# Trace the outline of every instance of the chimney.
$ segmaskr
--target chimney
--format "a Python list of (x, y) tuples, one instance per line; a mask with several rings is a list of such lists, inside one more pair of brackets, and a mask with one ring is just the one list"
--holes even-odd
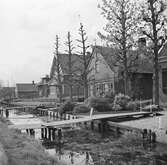
[(145, 48), (146, 46), (146, 38), (144, 37), (140, 37), (138, 40), (138, 48), (140, 49), (141, 48)]

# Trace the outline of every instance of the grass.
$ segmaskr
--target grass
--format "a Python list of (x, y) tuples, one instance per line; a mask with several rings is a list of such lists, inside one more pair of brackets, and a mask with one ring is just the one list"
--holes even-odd
[(63, 165), (55, 159), (51, 157), (47, 154), (42, 146), (39, 142), (34, 139), (29, 137), (25, 134), (18, 133), (20, 132), (16, 130), (10, 130), (8, 129), (6, 124), (2, 123), (5, 121), (1, 119), (0, 120), (0, 143), (2, 144), (8, 158), (8, 164), (11, 165)]

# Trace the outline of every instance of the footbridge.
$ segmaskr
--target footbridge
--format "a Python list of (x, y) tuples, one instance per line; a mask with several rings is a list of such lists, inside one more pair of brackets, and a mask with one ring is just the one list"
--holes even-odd
[(25, 129), (37, 129), (49, 127), (57, 128), (61, 128), (69, 126), (75, 124), (79, 123), (90, 122), (96, 120), (109, 120), (122, 118), (133, 117), (144, 116), (148, 116), (153, 113), (149, 112), (131, 112), (129, 113), (124, 113), (108, 114), (100, 114), (88, 116), (80, 118), (67, 120), (56, 121), (48, 122), (44, 122), (36, 124), (27, 124), (29, 123), (22, 125), (24, 124), (14, 125), (9, 125), (9, 128), (16, 129), (24, 130)]

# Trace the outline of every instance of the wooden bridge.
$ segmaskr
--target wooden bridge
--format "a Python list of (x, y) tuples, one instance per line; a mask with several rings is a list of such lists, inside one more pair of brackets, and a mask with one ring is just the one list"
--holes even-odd
[[(129, 113), (125, 113), (109, 114), (101, 114), (89, 116), (81, 118), (69, 120), (64, 120), (51, 122), (47, 123), (45, 122), (37, 124), (27, 124), (21, 125), (23, 124), (17, 125), (9, 125), (9, 128), (25, 130), (23, 129), (37, 129), (49, 127), (60, 128), (69, 126), (75, 124), (79, 123), (90, 122), (96, 120), (110, 120), (114, 119), (130, 117), (144, 116), (148, 116), (153, 113), (149, 112), (131, 112)], [(115, 123), (118, 125), (120, 124)]]

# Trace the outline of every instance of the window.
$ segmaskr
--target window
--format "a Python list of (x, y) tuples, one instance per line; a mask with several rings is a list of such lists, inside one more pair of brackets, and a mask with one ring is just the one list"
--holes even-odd
[(163, 69), (162, 72), (162, 89), (164, 94), (167, 94), (167, 69)]

